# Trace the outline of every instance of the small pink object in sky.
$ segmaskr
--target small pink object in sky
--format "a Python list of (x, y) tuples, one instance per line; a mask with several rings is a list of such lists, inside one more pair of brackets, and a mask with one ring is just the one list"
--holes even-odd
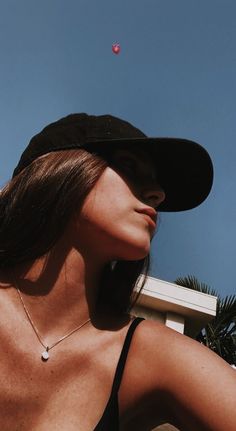
[(120, 52), (120, 44), (118, 43), (113, 43), (112, 46), (112, 50), (114, 54), (119, 54)]

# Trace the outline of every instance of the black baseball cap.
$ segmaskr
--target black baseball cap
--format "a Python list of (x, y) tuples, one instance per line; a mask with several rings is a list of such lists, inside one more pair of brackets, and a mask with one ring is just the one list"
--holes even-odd
[(186, 139), (166, 137), (148, 137), (141, 131), (128, 122), (110, 115), (89, 115), (85, 113), (75, 113), (67, 116), (47, 126), (39, 133), (33, 137), (21, 156), (20, 160), (13, 173), (13, 178), (38, 157), (53, 151), (81, 148), (91, 151), (109, 151), (119, 145), (135, 148), (142, 144), (142, 148), (150, 151), (156, 166), (158, 179), (166, 194), (166, 198), (157, 210), (168, 212), (188, 210), (200, 205), (207, 197), (210, 192), (213, 181), (213, 167), (211, 159), (207, 151), (196, 142)]

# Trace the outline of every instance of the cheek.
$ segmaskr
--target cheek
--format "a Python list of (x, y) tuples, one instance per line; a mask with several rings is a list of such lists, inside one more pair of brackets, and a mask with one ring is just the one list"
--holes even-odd
[(103, 205), (101, 200), (96, 198), (86, 203), (81, 213), (78, 232), (78, 235), (81, 239), (81, 233), (86, 242), (86, 246), (94, 248), (109, 260), (137, 260), (145, 258), (150, 250), (150, 233), (145, 224), (133, 210), (133, 209), (121, 206), (120, 201), (113, 198), (113, 200), (108, 202), (106, 201), (106, 205)]
[(127, 185), (121, 177), (112, 170), (109, 171), (98, 182), (87, 197), (82, 208), (77, 220), (78, 233), (78, 237), (83, 240), (92, 247), (100, 248), (101, 252), (115, 259), (123, 259), (134, 260), (143, 258), (148, 254), (150, 246), (150, 233), (145, 225), (145, 223), (135, 211), (138, 202)]
[(107, 168), (85, 200), (82, 210), (82, 215), (87, 219), (92, 219), (95, 223), (97, 218), (101, 219), (105, 218), (111, 221), (115, 218), (119, 218), (120, 214), (127, 212), (136, 204), (136, 199), (125, 182), (116, 172), (109, 168)]
[(95, 229), (98, 229), (102, 231), (113, 231), (118, 228), (118, 221), (124, 221), (125, 213), (127, 218), (127, 208), (124, 204), (124, 200), (115, 193), (114, 195), (114, 190), (110, 191), (106, 188), (103, 192), (95, 193), (97, 192), (91, 194), (84, 204), (80, 214), (80, 220), (83, 225), (89, 225)]

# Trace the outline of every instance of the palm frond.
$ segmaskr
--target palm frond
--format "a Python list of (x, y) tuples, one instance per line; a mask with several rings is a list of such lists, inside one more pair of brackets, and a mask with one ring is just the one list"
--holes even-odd
[(180, 277), (175, 280), (175, 284), (197, 291), (217, 297), (217, 306), (216, 315), (212, 321), (203, 328), (197, 336), (196, 340), (203, 344), (204, 344), (220, 356), (230, 364), (236, 364), (236, 296), (234, 295), (227, 296), (222, 299), (217, 292), (217, 291), (206, 284), (201, 282), (194, 276), (189, 275), (185, 277)]
[(220, 301), (219, 312), (226, 313), (230, 313), (235, 320), (236, 318), (236, 296), (234, 295), (229, 295), (231, 296), (227, 296), (222, 300)]
[(173, 282), (176, 284), (193, 290), (201, 292), (207, 294), (215, 296), (219, 296), (217, 292), (212, 288), (205, 283), (199, 282), (199, 280), (194, 276), (189, 275), (185, 277), (179, 277)]

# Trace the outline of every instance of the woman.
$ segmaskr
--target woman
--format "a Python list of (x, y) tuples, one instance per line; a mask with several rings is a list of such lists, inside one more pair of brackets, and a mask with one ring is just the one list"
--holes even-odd
[(85, 114), (73, 114), (50, 125), (32, 139), (21, 158), (11, 180), (0, 193), (0, 250), (1, 286), (0, 293), (1, 315), (0, 338), (1, 360), (0, 429), (4, 431), (38, 431), (53, 430), (80, 431), (141, 431), (150, 430), (161, 423), (169, 422), (183, 430), (194, 431), (236, 431), (236, 415), (234, 407), (236, 395), (236, 375), (229, 365), (204, 346), (156, 322), (134, 317), (129, 313), (136, 298), (133, 291), (140, 273), (147, 274), (150, 244), (157, 222), (157, 211), (178, 211), (192, 208), (200, 204), (210, 192), (213, 175), (211, 160), (207, 152), (196, 143), (180, 139), (148, 138), (139, 130), (123, 120), (110, 116), (89, 116)]

